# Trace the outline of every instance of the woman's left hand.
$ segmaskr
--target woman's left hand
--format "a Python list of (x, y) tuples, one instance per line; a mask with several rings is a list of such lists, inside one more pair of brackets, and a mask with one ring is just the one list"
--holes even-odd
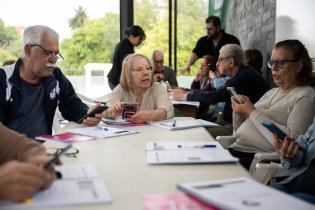
[(249, 116), (255, 109), (254, 105), (253, 105), (248, 97), (241, 95), (240, 96), (241, 100), (243, 103), (241, 104), (236, 101), (232, 96), (231, 101), (231, 105), (235, 113), (236, 113), (242, 117), (242, 118), (247, 119)]
[(145, 110), (141, 110), (137, 112), (128, 119), (129, 122), (136, 123), (143, 123), (149, 121), (151, 121), (152, 112), (150, 111)]

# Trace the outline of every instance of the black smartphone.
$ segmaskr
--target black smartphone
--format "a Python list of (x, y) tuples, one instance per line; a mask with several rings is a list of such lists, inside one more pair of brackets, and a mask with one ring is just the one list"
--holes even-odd
[(88, 113), (78, 121), (78, 123), (82, 123), (84, 119), (86, 119), (88, 117), (94, 117), (95, 115), (96, 114), (101, 113), (107, 109), (108, 107), (106, 105), (102, 105), (101, 103), (101, 105), (97, 107)]
[(72, 144), (68, 144), (65, 148), (61, 149), (60, 152), (55, 154), (54, 157), (50, 160), (44, 165), (44, 169), (48, 169), (54, 165), (65, 152), (72, 147)]
[(136, 113), (137, 109), (137, 103), (126, 103), (126, 101), (123, 105), (123, 107), (122, 118), (125, 119), (129, 118)]
[(269, 121), (263, 121), (261, 124), (271, 132), (274, 133), (276, 133), (277, 137), (282, 141), (284, 140), (287, 135), (287, 134), (280, 129), (273, 123)]
[(243, 104), (243, 102), (241, 100), (240, 95), (239, 95), (234, 87), (227, 87), (227, 90), (230, 94), (239, 104)]

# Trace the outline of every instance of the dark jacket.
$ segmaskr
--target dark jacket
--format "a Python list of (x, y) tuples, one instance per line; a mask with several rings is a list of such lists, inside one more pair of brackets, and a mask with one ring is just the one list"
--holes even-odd
[(187, 99), (189, 101), (198, 101), (202, 103), (209, 104), (216, 104), (219, 102), (226, 102), (224, 109), (224, 121), (232, 122), (231, 96), (225, 87), (233, 87), (237, 90), (239, 94), (244, 95), (249, 97), (252, 103), (257, 102), (260, 97), (270, 88), (267, 83), (261, 75), (255, 70), (251, 68), (244, 65), (241, 65), (238, 70), (234, 77), (233, 77), (227, 82), (223, 88), (222, 88), (207, 92), (195, 92), (188, 94)]
[(134, 47), (126, 37), (125, 39), (124, 39), (118, 43), (115, 49), (113, 59), (113, 64), (112, 68), (108, 74), (107, 76), (110, 82), (116, 85), (116, 87), (119, 83), (122, 67), (122, 63), (124, 58), (129, 54), (135, 53), (134, 52)]
[[(88, 106), (83, 103), (78, 97), (75, 92), (73, 87), (68, 79), (64, 76), (62, 72), (59, 68), (55, 68), (53, 72), (50, 76), (43, 78), (42, 82), (44, 86), (45, 90), (44, 96), (45, 112), (46, 119), (51, 134), (54, 115), (57, 107), (58, 106), (61, 113), (64, 118), (70, 121), (79, 121), (87, 112)], [(0, 69), (0, 121), (5, 125), (9, 124), (16, 119), (15, 115), (20, 108), (21, 100), (21, 92), (20, 90), (21, 86), (20, 69), (19, 67), (23, 61), (20, 58), (17, 62), (11, 65), (3, 67), (3, 69)]]

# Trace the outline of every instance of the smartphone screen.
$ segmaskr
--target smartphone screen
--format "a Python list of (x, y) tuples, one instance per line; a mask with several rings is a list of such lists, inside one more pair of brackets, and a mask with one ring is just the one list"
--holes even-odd
[(137, 103), (124, 103), (123, 106), (122, 118), (125, 119), (129, 118), (136, 113), (137, 109)]
[(244, 102), (242, 102), (240, 97), (235, 88), (233, 87), (227, 87), (227, 90), (230, 94), (238, 103), (242, 104)]
[(284, 140), (287, 135), (286, 133), (285, 133), (280, 129), (273, 123), (269, 121), (263, 121), (262, 124), (265, 128), (267, 128), (270, 132), (275, 133), (276, 133), (277, 137), (282, 141)]

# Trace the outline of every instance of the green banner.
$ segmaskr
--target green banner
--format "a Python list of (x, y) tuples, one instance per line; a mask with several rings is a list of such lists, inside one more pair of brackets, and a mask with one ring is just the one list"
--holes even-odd
[(224, 30), (225, 24), (225, 20), (228, 6), (229, 2), (229, 0), (209, 0), (209, 16), (212, 15), (214, 15), (220, 17), (221, 21), (221, 26)]

